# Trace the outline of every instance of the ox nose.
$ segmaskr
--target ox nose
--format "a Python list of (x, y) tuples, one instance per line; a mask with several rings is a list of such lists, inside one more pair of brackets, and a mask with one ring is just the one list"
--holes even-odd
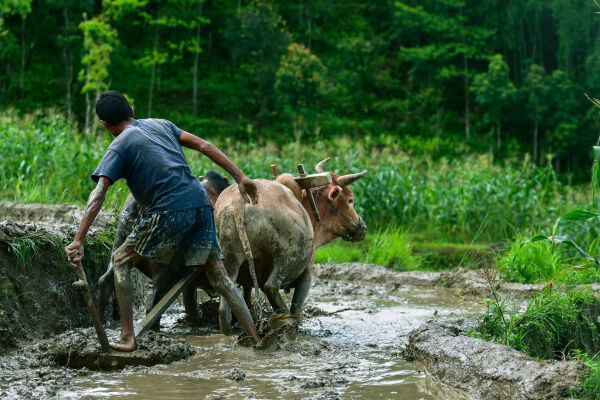
[(343, 240), (354, 242), (360, 241), (364, 239), (366, 235), (367, 230), (367, 226), (363, 219), (359, 216), (359, 220), (356, 226), (356, 227), (355, 231), (349, 234), (342, 237)]

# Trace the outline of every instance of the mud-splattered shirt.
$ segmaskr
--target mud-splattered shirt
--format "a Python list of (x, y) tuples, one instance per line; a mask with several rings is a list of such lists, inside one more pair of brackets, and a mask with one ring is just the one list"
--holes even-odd
[(179, 142), (182, 130), (169, 121), (160, 119), (141, 119), (128, 126), (112, 141), (100, 163), (92, 175), (92, 179), (97, 182), (100, 176), (106, 176), (115, 182), (121, 178), (125, 179), (127, 185), (138, 204), (145, 209), (145, 213), (164, 213), (207, 206), (212, 207), (204, 189), (197, 178), (193, 175)]

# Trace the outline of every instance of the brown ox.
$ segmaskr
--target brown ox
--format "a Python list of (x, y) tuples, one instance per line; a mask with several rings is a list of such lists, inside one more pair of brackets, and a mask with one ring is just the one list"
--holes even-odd
[[(234, 184), (222, 192), (215, 205), (215, 214), (218, 236), (225, 257), (224, 264), (231, 279), (238, 282), (244, 289), (244, 297), (249, 308), (255, 270), (256, 285), (262, 289), (276, 313), (285, 313), (288, 309), (280, 293), (280, 289), (294, 289), (290, 310), (292, 314), (300, 314), (310, 287), (315, 253), (317, 248), (339, 237), (351, 241), (361, 241), (366, 233), (366, 224), (357, 214), (354, 208), (354, 194), (348, 186), (368, 172), (364, 171), (360, 173), (341, 176), (331, 173), (332, 181), (329, 185), (313, 190), (321, 220), (317, 223), (307, 193), (300, 188), (291, 175), (285, 174), (272, 181), (260, 179), (255, 180), (259, 188), (258, 205), (245, 204)], [(219, 320), (222, 333), (229, 333), (231, 322), (231, 312), (225, 300), (221, 297)], [(328, 158), (316, 165), (316, 171), (321, 173)]]

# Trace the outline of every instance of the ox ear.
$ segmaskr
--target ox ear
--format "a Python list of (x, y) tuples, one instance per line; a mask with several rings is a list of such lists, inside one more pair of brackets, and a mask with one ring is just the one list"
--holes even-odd
[(336, 185), (330, 192), (329, 191), (328, 198), (331, 200), (335, 200), (342, 194), (343, 190), (341, 187)]

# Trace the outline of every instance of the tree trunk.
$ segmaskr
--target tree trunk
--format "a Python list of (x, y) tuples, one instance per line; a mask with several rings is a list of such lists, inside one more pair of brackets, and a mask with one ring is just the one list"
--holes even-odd
[[(72, 117), (72, 96), (71, 92), (73, 73), (72, 48), (68, 44), (68, 40), (67, 40), (64, 47), (63, 52), (63, 56), (65, 63), (65, 73), (66, 95), (67, 121), (71, 123)], [(66, 6), (63, 10), (63, 13), (65, 21), (65, 35), (69, 35), (69, 30), (70, 24), (68, 16), (68, 10)]]
[(534, 128), (533, 147), (533, 162), (537, 164), (538, 141), (538, 137), (539, 125), (538, 116), (536, 115)]
[[(96, 137), (96, 135), (98, 124), (97, 116), (94, 112), (93, 115), (90, 116), (90, 120), (94, 122), (92, 122), (91, 131), (91, 136)], [(94, 104), (96, 102), (100, 95), (100, 86), (98, 86), (94, 100)], [(92, 111), (89, 112), (92, 113)]]
[(439, 152), (439, 148), (440, 128), (440, 109), (439, 102), (436, 106), (436, 135), (435, 148), (435, 152), (437, 153)]
[(159, 26), (157, 22), (155, 33), (155, 37), (153, 54), (153, 58), (151, 76), (149, 88), (148, 103), (148, 108), (147, 117), (150, 118), (152, 114), (153, 93), (154, 89), (156, 73), (157, 63), (156, 55), (158, 50), (159, 32)]
[(200, 50), (201, 28), (202, 8), (203, 2), (200, 2), (198, 12), (198, 25), (196, 31), (196, 45), (194, 57), (194, 65), (193, 88), (193, 115), (197, 117), (197, 110), (198, 74), (198, 70)]
[(306, 8), (307, 24), (307, 30), (308, 42), (307, 46), (310, 50), (311, 46), (311, 33), (312, 29), (311, 22), (311, 13), (310, 15), (311, 7), (311, 0), (307, 0)]
[(497, 122), (497, 148), (498, 154), (500, 153), (502, 144), (501, 131), (501, 123), (499, 119)]
[[(468, 58), (466, 50), (467, 43), (466, 40), (466, 35), (464, 31), (464, 19), (461, 17), (462, 39), (463, 45), (465, 49), (463, 53), (464, 77), (464, 85), (465, 107), (465, 136), (466, 140), (470, 140), (470, 104), (469, 75), (469, 71)], [(461, 16), (463, 16), (463, 11), (461, 8)]]
[(25, 94), (24, 81), (25, 57), (25, 31), (26, 25), (25, 20), (26, 20), (25, 16), (21, 16), (21, 54), (20, 77), (19, 83), (20, 89), (20, 98), (23, 99)]

